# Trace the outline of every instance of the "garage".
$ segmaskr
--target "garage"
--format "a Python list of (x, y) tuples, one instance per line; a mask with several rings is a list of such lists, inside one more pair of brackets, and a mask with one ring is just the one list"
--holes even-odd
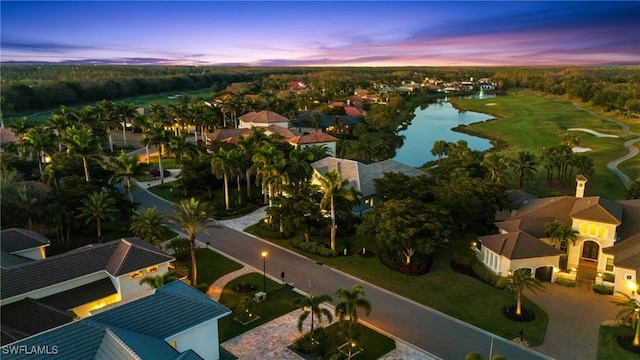
[(547, 266), (543, 267), (540, 267), (536, 269), (535, 274), (535, 278), (541, 281), (542, 282), (551, 282), (553, 271), (553, 266)]

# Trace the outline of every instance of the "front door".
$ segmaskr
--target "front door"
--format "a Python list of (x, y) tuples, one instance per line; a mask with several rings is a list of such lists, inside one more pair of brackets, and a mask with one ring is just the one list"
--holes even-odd
[(583, 244), (582, 254), (581, 257), (586, 260), (598, 261), (599, 249), (599, 244), (593, 241), (585, 241)]

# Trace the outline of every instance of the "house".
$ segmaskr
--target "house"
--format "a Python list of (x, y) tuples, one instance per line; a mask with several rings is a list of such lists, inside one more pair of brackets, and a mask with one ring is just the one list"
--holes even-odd
[(313, 146), (326, 146), (327, 150), (327, 154), (330, 156), (336, 156), (336, 146), (338, 139), (328, 134), (320, 132), (314, 132), (312, 133), (306, 134), (287, 139), (288, 142), (295, 147), (303, 149)]
[(34, 355), (54, 359), (148, 359), (152, 360), (173, 359), (196, 359), (215, 360), (220, 359), (221, 351), (218, 339), (218, 320), (230, 314), (230, 310), (191, 287), (180, 281), (175, 281), (155, 290), (149, 295), (119, 306), (38, 334), (0, 348), (3, 359), (33, 359)]
[(238, 118), (239, 122), (239, 128), (250, 129), (253, 127), (267, 127), (271, 125), (275, 125), (285, 129), (289, 129), (289, 119), (283, 116), (272, 111), (264, 110), (258, 112), (250, 112), (243, 115)]
[[(504, 276), (511, 270), (526, 268), (537, 278), (544, 281), (555, 281), (556, 274), (560, 271), (560, 257), (566, 259), (566, 268), (579, 278), (600, 282), (603, 278), (612, 279), (611, 284), (616, 290), (632, 296), (637, 295), (638, 276), (640, 272), (640, 200), (611, 201), (600, 196), (584, 197), (587, 178), (579, 175), (576, 179), (577, 184), (575, 196), (559, 196), (548, 198), (535, 199), (524, 195), (513, 199), (524, 199), (520, 207), (511, 218), (496, 223), (500, 234), (479, 237), (479, 245), (475, 249), (480, 260), (498, 275)], [(554, 244), (545, 232), (546, 224), (556, 220), (575, 230), (576, 241), (562, 241), (558, 244)]]
[(176, 259), (138, 238), (121, 239), (106, 243), (92, 244), (61, 254), (46, 258), (44, 248), (50, 243), (42, 235), (22, 229), (8, 229), (0, 231), (0, 246), (2, 253), (0, 268), (0, 303), (2, 344), (9, 343), (90, 315), (95, 310), (118, 302), (131, 300), (147, 294), (151, 289), (148, 285), (140, 285), (138, 280), (147, 275), (156, 275), (168, 272), (170, 264)]
[(374, 179), (382, 179), (385, 173), (402, 173), (409, 176), (425, 175), (424, 172), (391, 159), (369, 164), (366, 164), (359, 161), (343, 159), (332, 157), (328, 157), (310, 164), (314, 169), (321, 174), (325, 174), (331, 171), (338, 171), (341, 175), (342, 179), (348, 180), (351, 187), (355, 188), (361, 195), (361, 203), (357, 205), (352, 209), (352, 213), (359, 215), (369, 210), (378, 201), (376, 197), (376, 190), (374, 184)]

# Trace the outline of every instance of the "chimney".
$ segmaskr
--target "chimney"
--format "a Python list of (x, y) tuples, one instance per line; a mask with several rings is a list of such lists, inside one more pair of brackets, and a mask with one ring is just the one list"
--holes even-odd
[(577, 175), (576, 178), (577, 185), (576, 189), (576, 193), (575, 197), (578, 198), (582, 198), (584, 197), (585, 185), (587, 183), (588, 179), (582, 175)]

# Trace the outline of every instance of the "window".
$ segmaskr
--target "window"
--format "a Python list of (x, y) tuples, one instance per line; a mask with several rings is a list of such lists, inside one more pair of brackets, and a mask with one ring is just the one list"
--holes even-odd
[(580, 230), (578, 231), (582, 234), (587, 234), (588, 232), (588, 225), (587, 223), (582, 223), (580, 226)]
[(159, 269), (159, 268), (157, 265), (146, 269), (146, 272), (149, 273), (157, 272)]
[(137, 271), (129, 274), (129, 278), (132, 279), (140, 277), (144, 274), (143, 273), (142, 271)]
[(612, 257), (608, 257), (607, 256), (606, 261), (605, 271), (608, 271), (613, 272), (614, 268), (614, 266), (613, 262), (614, 258)]
[(606, 237), (608, 233), (607, 228), (604, 226), (599, 226), (598, 231), (598, 237), (602, 238), (606, 238)]
[(560, 243), (560, 250), (563, 251), (566, 255), (567, 251), (567, 242), (566, 240), (562, 240)]
[(594, 224), (590, 224), (589, 229), (589, 233), (590, 235), (594, 235), (594, 237), (597, 233), (597, 226)]

